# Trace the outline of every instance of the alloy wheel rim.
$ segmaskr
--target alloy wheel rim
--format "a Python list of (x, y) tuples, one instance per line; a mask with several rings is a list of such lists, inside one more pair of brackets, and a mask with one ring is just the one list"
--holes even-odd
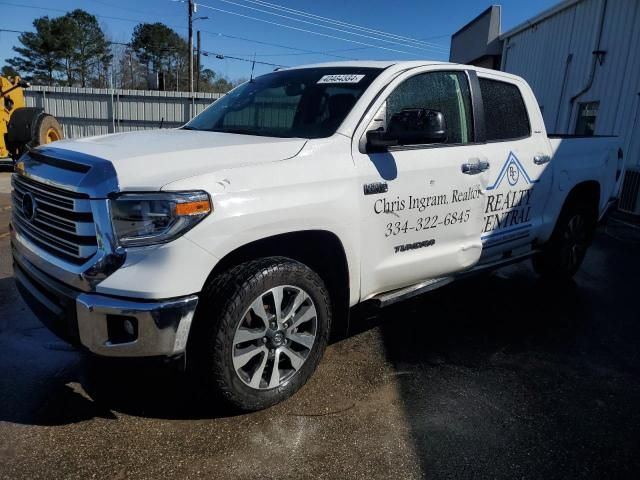
[(306, 361), (316, 341), (318, 321), (316, 307), (310, 296), (301, 288), (289, 284), (272, 288), (257, 297), (245, 312), (235, 331), (232, 348), (232, 360), (234, 369), (239, 378), (249, 387), (259, 390), (276, 388), (290, 381), (300, 370)]

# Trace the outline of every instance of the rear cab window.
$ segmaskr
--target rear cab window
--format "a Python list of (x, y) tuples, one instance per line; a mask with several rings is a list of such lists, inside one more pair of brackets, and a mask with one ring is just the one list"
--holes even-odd
[(529, 137), (531, 133), (530, 123), (526, 106), (519, 88), (514, 84), (486, 78), (479, 78), (479, 83), (484, 109), (486, 141), (505, 141)]

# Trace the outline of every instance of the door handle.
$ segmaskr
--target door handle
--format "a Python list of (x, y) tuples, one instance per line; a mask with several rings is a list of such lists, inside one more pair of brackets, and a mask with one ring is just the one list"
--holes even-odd
[(472, 175), (478, 174), (489, 169), (490, 165), (488, 161), (484, 160), (479, 160), (475, 162), (470, 162), (462, 164), (461, 169), (462, 173)]
[(534, 163), (538, 165), (542, 165), (547, 163), (550, 162), (551, 158), (549, 155), (544, 155), (538, 154), (540, 155), (535, 155), (533, 159)]

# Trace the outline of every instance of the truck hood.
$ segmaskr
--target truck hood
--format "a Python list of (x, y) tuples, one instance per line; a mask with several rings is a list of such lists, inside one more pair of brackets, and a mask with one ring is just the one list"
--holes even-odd
[(168, 183), (189, 177), (234, 167), (282, 160), (293, 157), (299, 153), (307, 140), (296, 138), (278, 138), (177, 129), (166, 129), (115, 134), (81, 139), (60, 141), (51, 146), (57, 149), (83, 153), (110, 161), (116, 170), (120, 190), (157, 190)]

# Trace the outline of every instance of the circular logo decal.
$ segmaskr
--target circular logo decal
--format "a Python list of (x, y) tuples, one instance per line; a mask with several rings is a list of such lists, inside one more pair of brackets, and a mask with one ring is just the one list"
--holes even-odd
[(30, 193), (24, 193), (22, 200), (22, 212), (27, 221), (31, 221), (35, 218), (36, 214), (37, 205), (34, 196)]
[(514, 163), (513, 165), (513, 163), (508, 166), (507, 177), (508, 175), (508, 181), (511, 186), (513, 186), (518, 182), (520, 173), (519, 174), (519, 170)]

